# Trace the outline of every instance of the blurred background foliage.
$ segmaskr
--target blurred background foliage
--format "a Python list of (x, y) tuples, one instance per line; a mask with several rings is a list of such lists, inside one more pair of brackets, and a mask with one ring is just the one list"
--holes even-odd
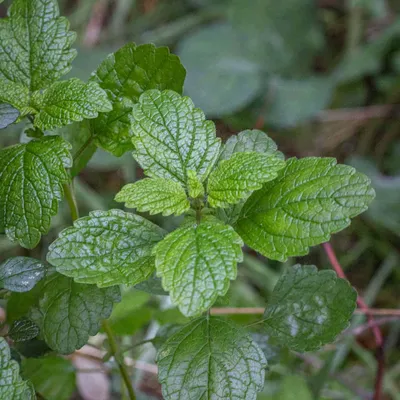
[[(265, 130), (288, 156), (333, 156), (356, 167), (371, 177), (378, 196), (369, 210), (345, 231), (333, 237), (332, 242), (349, 279), (370, 306), (382, 308), (399, 308), (400, 238), (400, 0), (59, 0), (61, 10), (78, 34), (77, 46), (79, 54), (69, 75), (86, 80), (106, 55), (130, 41), (168, 46), (180, 57), (187, 70), (185, 93), (216, 122), (218, 134), (224, 139), (246, 128), (256, 127)], [(375, 343), (364, 316), (356, 315), (349, 328), (336, 342), (315, 353), (300, 354), (288, 353), (278, 348), (254, 326), (254, 336), (268, 356), (270, 364), (264, 392), (259, 396), (259, 400), (372, 399), (377, 365), (374, 357)], [(116, 306), (111, 318), (111, 323), (126, 357), (140, 399), (162, 399), (157, 381), (154, 345), (136, 346), (154, 337), (155, 348), (178, 325), (187, 322), (164, 295), (158, 279), (132, 290), (125, 290), (121, 303)], [(93, 338), (88, 346), (66, 359), (49, 354), (45, 358), (23, 360), (23, 374), (33, 381), (37, 391), (47, 400), (124, 398), (123, 387), (115, 363), (107, 354), (108, 345), (101, 333)], [(90, 211), (122, 207), (112, 199), (123, 185), (143, 176), (130, 154), (118, 158), (99, 150), (75, 181), (75, 191), (82, 216)], [(281, 264), (269, 261), (247, 249), (244, 261), (239, 270), (239, 278), (217, 305), (225, 307), (263, 307), (281, 271), (297, 262), (331, 268), (321, 247), (315, 247), (308, 256)], [(399, 317), (385, 316), (381, 322), (385, 340), (386, 365), (383, 386), (385, 399), (400, 400)], [(0, 235), (0, 260), (21, 254), (43, 259), (48, 246), (60, 230), (71, 224), (68, 207), (65, 203), (53, 223), (52, 230), (33, 251), (23, 250)], [(5, 146), (25, 140), (23, 123), (1, 131), (0, 145)], [(41, 356), (47, 352), (43, 342), (35, 340), (17, 345), (22, 355)], [(170, 217), (163, 222), (154, 215), (153, 220), (171, 231), (180, 220)], [(230, 317), (243, 324), (255, 321), (255, 315), (235, 315)], [(4, 18), (9, 1), (0, 4), (0, 16)], [(79, 130), (72, 129), (71, 141), (80, 141)]]

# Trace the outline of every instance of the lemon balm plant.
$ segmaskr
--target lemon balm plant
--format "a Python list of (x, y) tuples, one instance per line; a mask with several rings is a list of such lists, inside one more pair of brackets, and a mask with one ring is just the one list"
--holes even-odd
[[(48, 249), (46, 261), (23, 256), (10, 258), (0, 265), (2, 296), (8, 300), (9, 329), (0, 340), (0, 399), (28, 399), (36, 397), (33, 385), (20, 377), (18, 364), (10, 355), (10, 344), (38, 337), (55, 353), (69, 354), (80, 348), (103, 327), (113, 348), (113, 333), (106, 321), (120, 297), (120, 285), (133, 286), (161, 278), (162, 288), (191, 322), (172, 333), (158, 349), (157, 362), (164, 399), (255, 399), (264, 384), (267, 358), (246, 328), (223, 318), (211, 317), (209, 311), (218, 298), (225, 295), (241, 261), (244, 244), (270, 259), (284, 261), (289, 257), (306, 255), (310, 247), (328, 241), (331, 235), (347, 227), (351, 218), (363, 212), (375, 196), (369, 179), (348, 166), (337, 164), (334, 158), (285, 158), (276, 145), (263, 131), (246, 130), (222, 143), (216, 135), (215, 126), (189, 98), (182, 96), (185, 71), (178, 58), (162, 46), (128, 44), (106, 58), (86, 83), (78, 79), (59, 80), (69, 71), (76, 52), (70, 48), (76, 36), (69, 29), (68, 21), (60, 16), (56, 0), (14, 0), (7, 17), (0, 20), (0, 127), (4, 128), (19, 121), (27, 121), (26, 133), (30, 140), (0, 150), (0, 232), (27, 249), (34, 249), (49, 231), (52, 217), (57, 214), (59, 202), (65, 197), (70, 205), (73, 225), (62, 231)], [(260, 323), (267, 334), (281, 345), (297, 351), (314, 350), (332, 341), (347, 325), (356, 305), (356, 294), (347, 281), (338, 278), (334, 272), (307, 265), (296, 265), (279, 278)], [(146, 178), (124, 186), (114, 199), (133, 212), (120, 210), (95, 211), (79, 219), (70, 183), (92, 156), (98, 146), (118, 157), (129, 151), (144, 171)], [(135, 212), (184, 216), (181, 225), (174, 231), (168, 232)], [(135, 395), (124, 365), (117, 359), (131, 398)]]

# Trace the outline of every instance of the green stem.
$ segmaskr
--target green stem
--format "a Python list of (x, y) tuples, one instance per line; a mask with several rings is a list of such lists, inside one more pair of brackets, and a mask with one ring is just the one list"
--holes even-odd
[(353, 52), (359, 45), (362, 39), (363, 33), (363, 9), (359, 3), (358, 5), (356, 0), (347, 0), (349, 16), (347, 40), (347, 49), (348, 53)]
[(126, 366), (120, 358), (119, 353), (118, 346), (110, 326), (105, 319), (102, 324), (103, 329), (107, 336), (109, 343), (110, 349), (117, 363), (122, 377), (127, 388), (130, 400), (136, 400), (136, 398), (132, 384)]
[(73, 222), (79, 218), (79, 213), (78, 208), (74, 194), (73, 190), (72, 183), (70, 184), (64, 184), (63, 186), (66, 200), (67, 200), (70, 209), (71, 215), (71, 217)]
[(82, 154), (93, 142), (94, 139), (93, 136), (90, 136), (90, 137), (80, 148), (73, 157), (73, 161), (75, 162)]

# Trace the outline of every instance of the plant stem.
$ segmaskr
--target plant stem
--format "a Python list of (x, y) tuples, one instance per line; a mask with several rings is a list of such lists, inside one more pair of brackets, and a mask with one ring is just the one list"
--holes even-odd
[(79, 218), (79, 213), (78, 208), (73, 190), (72, 183), (70, 184), (64, 184), (63, 186), (66, 200), (67, 200), (70, 209), (71, 217), (73, 222)]
[(120, 358), (118, 346), (110, 326), (105, 319), (102, 324), (104, 330), (107, 336), (109, 343), (111, 352), (113, 355), (117, 363), (122, 377), (126, 387), (128, 391), (129, 397), (130, 400), (136, 400), (136, 398), (126, 365), (124, 363)]
[(349, 17), (348, 23), (347, 44), (346, 42), (348, 54), (349, 53), (353, 52), (359, 45), (362, 39), (363, 33), (363, 13), (364, 11), (360, 4), (356, 4), (356, 0), (347, 0), (348, 5), (348, 9)]
[(93, 136), (90, 136), (90, 137), (79, 149), (73, 157), (73, 161), (75, 162), (82, 154), (93, 142), (94, 139)]

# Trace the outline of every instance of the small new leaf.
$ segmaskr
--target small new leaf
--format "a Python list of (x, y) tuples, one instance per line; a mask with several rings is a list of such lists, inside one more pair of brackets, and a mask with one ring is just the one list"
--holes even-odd
[(190, 222), (166, 236), (154, 249), (156, 260), (157, 275), (161, 276), (164, 289), (170, 292), (171, 300), (179, 306), (182, 313), (187, 316), (198, 315), (210, 308), (217, 298), (226, 294), (229, 287), (229, 281), (236, 278), (237, 270), (237, 262), (242, 261), (242, 240), (231, 227), (212, 217), (207, 218), (203, 217), (201, 223)]
[(47, 261), (56, 267), (59, 272), (67, 276), (72, 277), (79, 283), (93, 283), (101, 287), (111, 286), (119, 284), (134, 285), (149, 278), (155, 270), (154, 258), (151, 254), (154, 245), (162, 239), (165, 232), (156, 225), (139, 216), (118, 210), (95, 211), (86, 216), (75, 221), (74, 226), (66, 229), (60, 233), (58, 238), (49, 246), (49, 251), (47, 255)]
[(149, 90), (140, 97), (139, 102), (133, 108), (134, 121), (132, 126), (134, 134), (133, 142), (135, 149), (133, 155), (149, 177), (171, 179), (186, 186), (187, 178), (187, 170), (192, 170), (196, 172), (200, 181), (204, 181), (219, 155), (220, 141), (216, 136), (214, 123), (205, 119), (204, 113), (200, 109), (196, 109), (190, 98), (181, 96), (170, 90), (161, 91), (155, 90)]
[(96, 118), (100, 112), (108, 112), (112, 110), (112, 106), (107, 97), (106, 93), (97, 83), (93, 82), (84, 83), (78, 79), (74, 78), (69, 80), (56, 83), (42, 93), (37, 92), (34, 97), (35, 107), (40, 110), (35, 119), (35, 125), (43, 130), (49, 130), (67, 125), (75, 121), (77, 122), (86, 119)]
[(45, 276), (46, 268), (41, 261), (28, 257), (19, 256), (11, 258), (0, 264), (0, 286), (13, 292), (26, 292), (32, 289), (35, 285), (38, 282)]
[(4, 338), (0, 337), (0, 398), (10, 400), (32, 400), (36, 399), (32, 384), (30, 382), (22, 380), (19, 374), (19, 367), (17, 362), (11, 359), (9, 346)]
[(92, 80), (97, 82), (107, 92), (109, 100), (113, 103), (113, 109), (110, 113), (100, 115), (93, 123), (96, 134), (95, 140), (96, 144), (115, 155), (120, 156), (127, 151), (133, 149), (131, 123), (131, 115), (132, 106), (137, 103), (141, 94), (146, 90), (155, 89), (161, 90), (170, 89), (182, 94), (183, 84), (186, 72), (177, 56), (170, 53), (167, 47), (156, 48), (153, 44), (146, 44), (139, 46), (133, 43), (129, 43), (114, 53), (109, 55), (100, 65), (93, 75)]
[(120, 301), (120, 292), (117, 286), (101, 289), (94, 285), (78, 284), (68, 277), (55, 273), (46, 281), (41, 291), (40, 298), (36, 306), (30, 312), (31, 319), (39, 326), (44, 339), (51, 349), (62, 354), (69, 354), (83, 346), (87, 341), (90, 335), (94, 335), (98, 333), (102, 319), (106, 319), (110, 316), (114, 303)]
[(20, 114), (18, 110), (9, 104), (3, 103), (1, 104), (0, 105), (0, 129), (3, 129), (15, 122), (18, 118)]
[(263, 183), (273, 180), (278, 176), (278, 172), (285, 166), (285, 161), (273, 155), (268, 155), (256, 152), (239, 152), (233, 154), (230, 159), (221, 161), (216, 169), (211, 172), (208, 182), (208, 200), (210, 205), (215, 208), (219, 207), (224, 208), (229, 207), (230, 204), (236, 204), (242, 199), (246, 198), (254, 191), (262, 188)]
[(26, 318), (20, 318), (22, 319), (16, 320), (12, 323), (8, 335), (14, 342), (21, 342), (30, 340), (36, 337), (39, 333), (39, 329), (37, 325), (30, 320)]
[(116, 202), (125, 202), (125, 206), (129, 208), (135, 208), (141, 212), (150, 212), (151, 215), (161, 213), (164, 217), (172, 214), (177, 215), (181, 215), (190, 208), (190, 204), (183, 187), (178, 183), (170, 179), (154, 178), (147, 178), (138, 181), (133, 184), (125, 185), (115, 198)]
[(226, 142), (222, 149), (220, 156), (220, 160), (226, 160), (232, 157), (233, 154), (239, 152), (256, 152), (263, 153), (267, 155), (275, 155), (283, 159), (283, 154), (277, 151), (277, 146), (275, 142), (267, 135), (263, 132), (255, 129), (256, 130), (246, 130), (241, 132), (237, 135), (231, 136)]
[(200, 318), (191, 322), (173, 335), (162, 345), (158, 353), (157, 360), (159, 371), (159, 377), (162, 387), (163, 398), (167, 400), (229, 399), (238, 399), (255, 400), (258, 392), (262, 390), (264, 385), (265, 369), (267, 365), (263, 352), (244, 329), (240, 328), (225, 320), (212, 318)]
[(280, 278), (274, 289), (264, 315), (264, 325), (268, 333), (275, 338), (283, 345), (297, 351), (308, 351), (315, 350), (328, 343), (332, 342), (341, 331), (346, 328), (356, 306), (357, 293), (346, 280), (338, 278), (334, 271), (328, 270), (318, 271), (315, 266), (306, 266), (296, 265)]
[(62, 137), (47, 137), (24, 144), (20, 144), (3, 149), (0, 153), (0, 228), (3, 227), (10, 240), (17, 241), (25, 248), (34, 248), (40, 240), (41, 234), (47, 233), (50, 227), (51, 218), (58, 212), (58, 203), (63, 197), (63, 190), (62, 185), (70, 179), (65, 169), (72, 166), (72, 160), (69, 152), (70, 146)]
[(312, 157), (300, 159), (293, 158), (287, 161), (286, 166), (280, 173), (278, 178), (264, 185), (262, 189), (252, 194), (245, 204), (236, 225), (236, 229), (246, 243), (254, 249), (269, 258), (282, 261), (291, 256), (298, 256), (307, 254), (310, 247), (328, 241), (331, 235), (347, 227), (350, 223), (350, 219), (365, 211), (376, 194), (371, 187), (369, 178), (348, 165), (337, 165), (334, 158), (316, 158)]
[(76, 51), (70, 48), (76, 36), (73, 32), (69, 32), (69, 24), (66, 18), (59, 17), (59, 10), (57, 0), (14, 0), (8, 12), (8, 18), (0, 19), (0, 80), (22, 84), (32, 92), (46, 87), (54, 82), (70, 70), (72, 61), (76, 55)]
[(195, 171), (191, 170), (187, 170), (187, 182), (188, 192), (190, 197), (195, 199), (196, 198), (204, 196), (205, 191), (203, 185), (199, 179)]

